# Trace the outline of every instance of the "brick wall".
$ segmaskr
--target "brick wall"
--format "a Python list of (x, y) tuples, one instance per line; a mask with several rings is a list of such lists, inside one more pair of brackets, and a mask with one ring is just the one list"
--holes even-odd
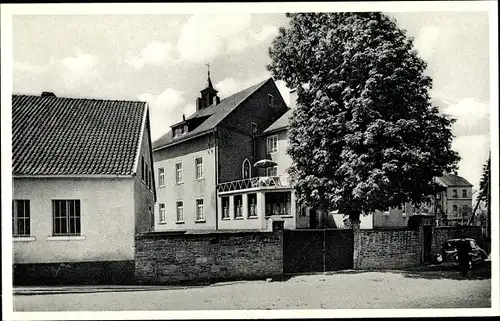
[(484, 248), (481, 237), (481, 228), (477, 226), (461, 227), (445, 226), (440, 227), (436, 227), (433, 229), (432, 248), (432, 253), (433, 257), (442, 250), (442, 245), (446, 240), (456, 238), (460, 238), (462, 235), (469, 238), (473, 238), (477, 241), (479, 246)]
[(355, 246), (358, 252), (357, 264), (356, 269), (398, 269), (418, 265), (421, 261), (421, 233), (417, 230), (405, 228), (403, 229), (385, 229), (359, 230), (359, 234), (355, 239)]
[(272, 232), (245, 232), (194, 234), (183, 234), (153, 233), (136, 236), (135, 261), (135, 274), (136, 282), (142, 284), (172, 284), (204, 282), (211, 282), (223, 280), (248, 279), (255, 279), (271, 277), (280, 277), (283, 273), (283, 231), (279, 228)]

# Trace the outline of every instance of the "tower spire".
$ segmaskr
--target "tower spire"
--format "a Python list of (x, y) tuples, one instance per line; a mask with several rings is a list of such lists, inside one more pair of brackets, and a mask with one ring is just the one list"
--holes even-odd
[(213, 87), (210, 76), (210, 63), (208, 62), (204, 65), (206, 65), (208, 70), (207, 71), (207, 76), (208, 74), (207, 81), (207, 86), (208, 88), (212, 88), (213, 90)]

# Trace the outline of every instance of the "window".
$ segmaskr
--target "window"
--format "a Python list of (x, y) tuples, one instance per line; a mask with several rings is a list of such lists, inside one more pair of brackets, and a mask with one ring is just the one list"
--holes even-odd
[(141, 155), (141, 177), (142, 181), (145, 181), (145, 160), (143, 155)]
[(165, 204), (163, 203), (159, 203), (159, 223), (166, 223), (166, 217), (165, 208)]
[(13, 213), (12, 211), (13, 219), (12, 225), (13, 231), (13, 236), (30, 236), (30, 200), (13, 200)]
[(222, 219), (230, 219), (229, 208), (229, 197), (223, 197), (221, 198), (222, 210)]
[(175, 166), (175, 180), (176, 184), (179, 184), (183, 182), (183, 172), (182, 163), (176, 163)]
[(248, 194), (248, 217), (256, 217), (257, 215), (257, 195), (255, 194)]
[(196, 221), (205, 221), (204, 212), (204, 200), (202, 199), (197, 199), (196, 202)]
[(257, 133), (257, 124), (254, 122), (251, 123), (252, 132), (253, 134)]
[(245, 179), (250, 178), (251, 176), (251, 166), (250, 162), (248, 158), (245, 158), (242, 165), (242, 178)]
[(148, 164), (146, 162), (144, 165), (143, 179), (143, 183), (144, 182), (146, 186), (149, 186), (148, 168)]
[(164, 178), (165, 172), (163, 167), (160, 168), (158, 168), (158, 183), (160, 187), (164, 186), (165, 184), (165, 176)]
[(267, 152), (268, 154), (277, 152), (277, 149), (278, 139), (277, 135), (275, 135), (267, 138)]
[(467, 190), (463, 189), (462, 192), (462, 198), (467, 198)]
[(237, 218), (241, 218), (243, 217), (242, 206), (242, 195), (235, 195), (234, 198), (234, 217)]
[(277, 166), (275, 166), (273, 167), (266, 168), (266, 174), (267, 176), (271, 176), (271, 177), (279, 175), (277, 173)]
[(80, 200), (52, 200), (53, 214), (53, 235), (55, 236), (76, 235), (80, 235), (81, 231)]
[(270, 193), (266, 193), (265, 196), (266, 211), (265, 216), (279, 215), (291, 215), (291, 192), (272, 192)]
[(274, 99), (273, 95), (269, 94), (268, 95), (268, 103), (270, 107), (274, 107)]
[(453, 198), (457, 198), (459, 196), (457, 195), (457, 191), (455, 188), (453, 191)]
[(455, 213), (459, 210), (458, 209), (457, 205), (453, 205), (453, 211), (452, 209), (453, 213)]
[(178, 127), (174, 129), (174, 138), (181, 136), (183, 133), (184, 135), (184, 127)]
[(195, 179), (201, 179), (204, 177), (203, 166), (203, 158), (201, 157), (197, 157), (199, 158), (195, 158)]
[(177, 222), (183, 222), (184, 220), (183, 203), (183, 201), (178, 201), (176, 204), (176, 216)]

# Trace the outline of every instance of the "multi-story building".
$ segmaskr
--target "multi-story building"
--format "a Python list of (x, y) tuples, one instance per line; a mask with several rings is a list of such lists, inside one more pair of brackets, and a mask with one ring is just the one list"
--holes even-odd
[[(286, 181), (275, 172), (269, 171), (266, 177), (257, 177), (262, 173), (253, 166), (260, 156), (258, 143), (261, 133), (289, 110), (273, 80), (268, 79), (221, 100), (213, 86), (209, 74), (206, 88), (201, 91), (201, 96), (196, 100), (196, 112), (171, 126), (171, 130), (153, 143), (154, 171), (158, 182), (155, 227), (156, 231), (233, 229), (266, 229), (266, 208), (275, 209), (277, 204), (285, 206), (274, 214), (287, 218), (293, 216), (291, 188)], [(279, 143), (273, 140), (272, 150), (273, 154)]]
[(438, 194), (437, 192), (434, 202), (434, 209), (436, 217), (440, 224), (449, 225), (463, 224), (468, 222), (472, 213), (472, 184), (462, 177), (454, 174), (446, 174), (436, 179), (436, 180), (443, 188)]

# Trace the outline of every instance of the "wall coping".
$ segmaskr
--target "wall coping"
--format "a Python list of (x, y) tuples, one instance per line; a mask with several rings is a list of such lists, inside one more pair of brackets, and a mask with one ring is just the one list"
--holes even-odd
[(385, 228), (381, 228), (365, 229), (360, 229), (359, 233), (367, 233), (386, 232), (405, 231), (417, 231), (419, 230), (415, 228), (401, 227), (389, 227)]
[(206, 237), (222, 235), (230, 237), (231, 236), (247, 235), (251, 234), (258, 235), (271, 235), (275, 232), (271, 231), (267, 231), (253, 230), (251, 231), (248, 230), (244, 231), (216, 231), (198, 232), (194, 233), (192, 232), (188, 233), (184, 232), (151, 232), (134, 235), (136, 239), (141, 239), (176, 238), (206, 238)]

